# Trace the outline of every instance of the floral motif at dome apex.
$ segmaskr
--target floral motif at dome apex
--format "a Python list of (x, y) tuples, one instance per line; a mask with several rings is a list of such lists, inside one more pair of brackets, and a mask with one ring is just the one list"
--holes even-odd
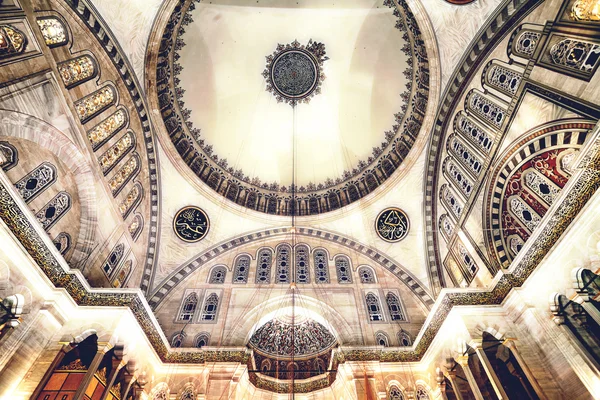
[[(239, 95), (216, 90), (218, 85), (230, 87), (241, 80), (234, 74), (242, 73), (233, 68), (234, 62), (227, 64), (233, 75), (223, 73), (221, 81), (214, 83), (214, 75), (224, 69), (213, 64), (211, 76), (188, 66), (190, 54), (207, 54), (205, 64), (210, 65), (219, 54), (208, 53), (206, 47), (196, 48), (196, 35), (208, 32), (227, 32), (225, 11), (232, 13), (228, 4), (217, 2), (196, 4), (190, 0), (181, 0), (165, 28), (156, 70), (158, 103), (166, 129), (175, 148), (184, 161), (197, 176), (216, 192), (239, 205), (268, 214), (283, 215), (314, 215), (339, 209), (368, 195), (390, 177), (406, 158), (420, 131), (427, 107), (429, 88), (428, 59), (421, 33), (413, 14), (404, 1), (383, 0), (382, 4), (391, 10), (378, 6), (376, 15), (390, 15), (394, 23), (379, 38), (374, 34), (363, 40), (390, 43), (382, 52), (363, 57), (363, 64), (383, 63), (375, 76), (379, 80), (373, 96), (384, 108), (370, 100), (363, 113), (374, 113), (367, 131), (352, 122), (356, 112), (349, 110), (320, 111), (326, 115), (343, 115), (345, 125), (333, 124), (340, 133), (339, 146), (312, 145), (316, 153), (338, 146), (341, 150), (349, 145), (357, 147), (340, 151), (338, 163), (331, 168), (313, 164), (322, 159), (306, 148), (304, 152), (314, 158), (297, 161), (305, 166), (312, 166), (304, 176), (302, 171), (297, 175), (295, 188), (291, 185), (290, 159), (285, 162), (281, 155), (274, 155), (270, 149), (281, 149), (288, 130), (272, 128), (277, 144), (265, 136), (260, 140), (252, 140), (242, 131), (253, 129), (252, 124), (239, 122), (236, 102), (232, 102), (228, 118), (211, 116), (209, 109), (225, 109), (221, 103), (210, 105), (206, 97), (196, 95), (211, 87), (207, 96), (218, 94), (219, 101)], [(343, 79), (328, 72), (339, 60), (335, 58), (324, 65), (328, 77), (322, 89), (324, 93), (312, 98), (311, 104), (303, 109), (324, 110), (320, 102), (332, 93), (333, 81)], [(193, 19), (212, 21), (211, 13), (221, 13), (219, 28), (209, 29), (204, 23), (200, 31)], [(398, 68), (385, 62), (394, 47), (404, 60), (404, 67)], [(214, 130), (215, 121), (220, 124), (236, 124), (239, 132), (224, 140), (231, 130)], [(314, 133), (322, 141), (321, 132), (327, 132), (327, 125), (314, 118), (305, 126), (319, 126)], [(312, 44), (327, 43), (327, 55), (341, 44), (330, 44), (327, 38), (315, 34)], [(403, 82), (393, 101), (387, 92), (382, 97), (381, 90), (390, 91), (392, 81)], [(319, 86), (307, 85), (301, 93), (318, 94)], [(262, 101), (254, 98), (243, 107), (250, 108)], [(271, 84), (267, 78), (261, 80), (263, 92)], [(397, 102), (397, 108), (386, 116), (384, 111)], [(356, 67), (343, 65), (336, 70), (351, 71)], [(274, 117), (273, 122), (291, 120), (291, 110), (288, 118)], [(234, 59), (238, 54), (228, 52), (220, 56)], [(315, 140), (299, 135), (309, 146)], [(195, 82), (202, 82), (199, 87), (190, 87), (192, 76)], [(206, 43), (221, 42), (207, 35)], [(243, 143), (244, 151), (236, 151), (245, 139), (253, 144)], [(263, 146), (262, 154), (256, 153), (259, 141)], [(356, 96), (365, 85), (355, 85)], [(254, 59), (244, 52), (240, 60)], [(295, 193), (296, 206), (292, 205), (292, 193)], [(347, 125), (357, 132), (345, 131)], [(206, 110), (197, 104), (208, 104)], [(240, 7), (252, 7), (249, 2)], [(259, 122), (270, 120), (257, 117)], [(391, 125), (383, 126), (388, 119)], [(251, 98), (254, 92), (247, 92)]]

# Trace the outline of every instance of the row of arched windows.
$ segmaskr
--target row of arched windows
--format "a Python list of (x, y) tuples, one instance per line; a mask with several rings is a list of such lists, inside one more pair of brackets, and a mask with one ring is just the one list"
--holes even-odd
[(118, 243), (112, 250), (102, 266), (103, 271), (111, 283), (111, 287), (117, 288), (124, 287), (133, 269), (133, 261), (130, 259), (123, 262), (125, 255), (125, 245), (122, 243)]
[[(206, 323), (215, 322), (217, 319), (217, 313), (219, 306), (220, 299), (218, 294), (214, 292), (207, 292), (198, 320), (201, 323)], [(194, 316), (198, 308), (199, 302), (199, 297), (198, 293), (194, 291), (186, 295), (184, 298), (177, 320), (183, 322), (194, 322)]]
[[(405, 400), (406, 398), (402, 390), (396, 385), (394, 384), (389, 386), (388, 393), (388, 400)], [(415, 400), (431, 400), (427, 389), (423, 385), (417, 384), (415, 392)]]
[[(330, 276), (328, 258), (326, 251), (319, 249), (314, 250), (312, 256), (313, 269), (310, 265), (311, 261), (310, 252), (307, 246), (303, 245), (296, 246), (294, 254), (290, 245), (284, 244), (277, 247), (275, 257), (275, 283), (291, 283), (292, 261), (295, 265), (295, 283), (311, 283), (311, 271), (314, 275), (314, 283), (330, 283)], [(271, 284), (273, 259), (273, 251), (269, 249), (262, 249), (257, 253), (255, 284)], [(243, 284), (248, 283), (248, 277), (252, 258), (248, 255), (241, 255), (234, 261), (233, 276), (231, 282), (235, 284)], [(335, 257), (334, 261), (338, 283), (343, 284), (353, 282), (351, 263), (347, 256), (340, 255)], [(364, 284), (372, 284), (377, 283), (377, 277), (373, 268), (368, 266), (360, 266), (357, 271), (360, 282)], [(221, 265), (213, 267), (209, 275), (208, 282), (212, 284), (222, 284), (226, 283), (227, 268)]]
[[(193, 346), (197, 348), (202, 348), (209, 345), (210, 339), (210, 334), (206, 332), (203, 332), (197, 335), (196, 335), (193, 342)], [(182, 347), (186, 338), (185, 332), (181, 331), (174, 333), (170, 343), (171, 347), (176, 348)]]
[[(395, 293), (389, 292), (385, 295), (385, 300), (389, 314), (390, 321), (398, 322), (407, 321), (407, 317), (399, 297)], [(365, 296), (365, 302), (369, 321), (374, 322), (381, 322), (386, 320), (378, 295), (373, 292), (368, 292)]]
[[(412, 345), (412, 339), (410, 335), (404, 330), (400, 330), (396, 336), (398, 341), (398, 345), (407, 347)], [(390, 347), (390, 342), (389, 338), (387, 334), (383, 332), (378, 332), (376, 335), (376, 343), (381, 346), (386, 347)]]

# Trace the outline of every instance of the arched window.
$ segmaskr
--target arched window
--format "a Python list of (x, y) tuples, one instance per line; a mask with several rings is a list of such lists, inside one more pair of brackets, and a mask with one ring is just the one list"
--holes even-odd
[(139, 236), (143, 228), (143, 218), (140, 214), (136, 214), (133, 219), (128, 228), (131, 238), (135, 241)]
[(376, 283), (376, 279), (373, 270), (369, 267), (364, 266), (359, 268), (358, 273), (361, 283), (365, 284)]
[(540, 222), (541, 218), (522, 198), (517, 196), (513, 196), (510, 200), (509, 204), (511, 213), (516, 216), (519, 221), (528, 229), (530, 233), (533, 232)]
[(62, 255), (66, 254), (66, 253), (69, 249), (71, 245), (71, 237), (68, 233), (64, 232), (60, 232), (53, 241), (54, 244), (57, 249), (60, 253)]
[(440, 231), (443, 235), (446, 240), (450, 240), (448, 239), (452, 236), (454, 229), (454, 225), (452, 221), (450, 219), (447, 214), (443, 214), (440, 218), (439, 223), (439, 229)]
[(195, 343), (196, 348), (201, 348), (209, 345), (210, 335), (207, 333), (201, 333), (196, 336)]
[(440, 195), (441, 199), (448, 209), (456, 218), (456, 219), (460, 218), (463, 208), (462, 204), (446, 184), (441, 186)]
[(135, 144), (135, 140), (134, 136), (132, 132), (128, 132), (124, 135), (98, 158), (99, 164), (104, 175), (107, 175), (116, 165), (122, 158), (134, 148)]
[(392, 321), (406, 321), (406, 317), (401, 303), (399, 298), (392, 292), (388, 292), (386, 296), (386, 300)]
[(90, 142), (94, 151), (98, 150), (106, 142), (115, 134), (125, 126), (127, 122), (127, 113), (125, 109), (119, 109), (90, 130), (87, 134), (88, 139)]
[(95, 77), (97, 74), (97, 68), (95, 60), (89, 55), (85, 55), (66, 61), (57, 64), (58, 72), (67, 88), (71, 88), (76, 86)]
[(511, 235), (508, 240), (511, 251), (515, 256), (518, 254), (524, 245), (524, 241), (523, 240), (520, 236), (516, 235)]
[(257, 270), (255, 282), (258, 284), (266, 284), (270, 283), (270, 279), (272, 259), (272, 252), (268, 249), (264, 249), (259, 252), (257, 259)]
[(472, 278), (476, 273), (478, 269), (477, 265), (474, 260), (470, 255), (465, 247), (461, 243), (457, 243), (459, 256), (464, 265), (465, 268)]
[(460, 112), (456, 116), (454, 128), (478, 148), (486, 153), (489, 153), (493, 144), (493, 138), (481, 128), (467, 117), (464, 113)]
[(25, 202), (28, 203), (38, 196), (41, 193), (55, 182), (57, 177), (56, 168), (51, 164), (47, 162), (44, 162), (22, 178), (15, 184), (15, 187)]
[(194, 315), (198, 302), (198, 295), (194, 292), (192, 292), (184, 299), (179, 316), (178, 320), (183, 321), (191, 321)]
[(276, 263), (276, 283), (290, 283), (290, 259), (291, 249), (288, 245), (281, 245), (277, 248)]
[(295, 270), (296, 278), (296, 283), (310, 283), (309, 266), (309, 251), (307, 247), (303, 245), (300, 245), (295, 247), (295, 258), (296, 272)]
[(595, 70), (595, 68), (600, 60), (599, 54), (600, 52), (600, 46), (594, 43), (585, 41), (570, 39), (564, 39), (552, 46), (550, 50), (550, 56), (553, 63), (569, 69), (590, 73)]
[(119, 210), (121, 214), (123, 219), (126, 219), (130, 212), (138, 205), (141, 200), (142, 191), (140, 183), (136, 183), (119, 205)]
[(115, 196), (119, 193), (128, 182), (136, 175), (140, 168), (140, 160), (138, 155), (134, 153), (125, 163), (114, 175), (109, 181), (108, 184), (111, 190), (111, 193)]
[(51, 17), (42, 17), (37, 19), (37, 23), (42, 33), (42, 35), (47, 46), (51, 47), (55, 47), (64, 45), (68, 43), (68, 38), (67, 31), (64, 24), (58, 18), (49, 16)]
[(431, 400), (427, 391), (423, 386), (419, 385), (417, 386), (416, 395), (416, 400)]
[(446, 171), (449, 176), (450, 180), (454, 182), (455, 184), (465, 196), (467, 198), (469, 197), (472, 191), (473, 187), (473, 183), (459, 167), (455, 163), (455, 162), (447, 158), (444, 162)]
[(388, 400), (404, 400), (404, 396), (402, 392), (399, 387), (395, 385), (391, 385), (389, 391), (388, 396)]
[(455, 136), (451, 136), (449, 143), (449, 151), (453, 156), (464, 168), (475, 176), (479, 175), (482, 169), (482, 163), (476, 155), (459, 139)]
[(489, 85), (510, 96), (515, 95), (520, 83), (522, 79), (522, 75), (520, 73), (508, 68), (493, 63), (487, 74), (486, 79)]
[(365, 298), (368, 313), (370, 321), (383, 321), (383, 316), (380, 305), (378, 297), (372, 293), (368, 293)]
[(115, 246), (106, 260), (103, 266), (103, 270), (107, 276), (110, 276), (115, 268), (118, 266), (124, 254), (124, 244), (120, 243)]
[(541, 36), (541, 32), (537, 32), (525, 30), (519, 33), (514, 42), (514, 50), (516, 54), (523, 57), (528, 58), (532, 56), (534, 52), (538, 42)]
[(84, 123), (99, 114), (113, 104), (116, 99), (116, 91), (112, 86), (106, 85), (87, 96), (75, 102), (74, 105), (76, 111), (81, 122)]
[(179, 399), (182, 400), (194, 400), (196, 399), (193, 386), (189, 385), (184, 388)]
[(398, 337), (398, 341), (400, 346), (404, 346), (407, 347), (412, 345), (412, 340), (409, 334), (403, 330), (401, 330), (397, 335)]
[(71, 196), (65, 191), (59, 193), (36, 214), (36, 217), (46, 231), (51, 228), (71, 207)]
[(171, 340), (171, 347), (176, 348), (178, 348), (182, 346), (185, 338), (185, 333), (181, 332), (178, 332), (174, 334)]
[(243, 255), (238, 257), (235, 263), (233, 278), (233, 283), (241, 283), (245, 284), (248, 280), (248, 275), (250, 264), (250, 256)]
[(0, 38), (2, 45), (0, 48), (0, 56), (5, 57), (24, 52), (27, 46), (27, 37), (20, 31), (14, 27), (10, 25), (0, 25)]
[(115, 278), (112, 283), (113, 288), (118, 288), (123, 287), (132, 270), (132, 260), (127, 260)]
[(209, 283), (214, 284), (222, 284), (225, 282), (226, 272), (226, 267), (222, 266), (217, 266), (212, 269), (210, 274)]
[(382, 332), (378, 332), (376, 335), (376, 342), (379, 346), (388, 347), (389, 347), (389, 340), (386, 334)]
[(330, 283), (328, 262), (327, 254), (324, 250), (315, 250), (313, 254), (314, 261), (315, 277), (315, 283)]
[(18, 161), (18, 152), (16, 148), (12, 145), (5, 141), (0, 141), (0, 166), (5, 172), (17, 165)]
[(530, 169), (523, 174), (525, 186), (541, 199), (546, 205), (550, 206), (558, 196), (560, 193), (560, 187), (538, 171), (534, 169)]
[(350, 262), (348, 258), (344, 256), (339, 256), (335, 258), (336, 274), (337, 272), (338, 283), (352, 283), (352, 279)]
[(202, 312), (201, 319), (203, 321), (216, 321), (217, 311), (218, 310), (219, 298), (216, 293), (212, 293), (206, 298)]
[(488, 122), (492, 126), (498, 129), (501, 127), (504, 120), (505, 110), (478, 92), (473, 90), (468, 94), (466, 108), (468, 109), (478, 116), (484, 121)]

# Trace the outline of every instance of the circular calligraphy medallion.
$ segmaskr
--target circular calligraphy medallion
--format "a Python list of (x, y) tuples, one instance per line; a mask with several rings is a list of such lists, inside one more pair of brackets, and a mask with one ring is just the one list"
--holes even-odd
[(380, 212), (375, 221), (375, 229), (378, 235), (382, 240), (393, 243), (398, 242), (405, 238), (409, 232), (410, 222), (405, 212), (400, 209), (395, 207), (391, 207)]
[(301, 98), (313, 91), (318, 81), (318, 67), (315, 60), (306, 51), (296, 50), (290, 50), (281, 54), (273, 61), (272, 72), (272, 81), (277, 91), (284, 95), (292, 98), (296, 97)]
[(174, 217), (173, 228), (177, 236), (185, 242), (197, 242), (203, 239), (207, 234), (210, 227), (210, 222), (206, 213), (200, 208), (193, 206), (188, 206), (179, 210)]

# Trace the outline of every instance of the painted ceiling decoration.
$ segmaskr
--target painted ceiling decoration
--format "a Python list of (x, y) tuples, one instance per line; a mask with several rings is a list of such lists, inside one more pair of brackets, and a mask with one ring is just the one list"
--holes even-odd
[(210, 228), (210, 223), (207, 214), (200, 208), (193, 206), (187, 206), (178, 211), (173, 220), (173, 228), (178, 237), (183, 241), (192, 243), (200, 241), (207, 235)]
[[(320, 95), (293, 117), (291, 110), (270, 103), (268, 96), (253, 102), (222, 104), (221, 108), (248, 107), (247, 111), (237, 109), (235, 120), (224, 116), (216, 121), (210, 111), (223, 99), (236, 99), (241, 86), (232, 88), (227, 77), (219, 78), (211, 64), (213, 58), (241, 53), (234, 40), (229, 45), (232, 49), (224, 55), (221, 49), (201, 49), (188, 31), (200, 34), (199, 27), (215, 23), (208, 19), (213, 12), (210, 4), (182, 0), (175, 8), (162, 35), (162, 43), (156, 66), (156, 96), (165, 127), (176, 150), (193, 172), (212, 189), (234, 203), (263, 213), (281, 215), (315, 215), (338, 209), (365, 197), (388, 179), (401, 164), (417, 138), (426, 111), (429, 89), (429, 76), (427, 54), (420, 30), (410, 9), (405, 2), (383, 1), (382, 6), (389, 7), (389, 11), (380, 15), (381, 20), (370, 22), (368, 35), (376, 35), (381, 24), (387, 24), (386, 31), (394, 36), (394, 40), (383, 41), (377, 51), (398, 69), (393, 81), (375, 81), (390, 101), (367, 112), (370, 103), (365, 103), (364, 120), (358, 124), (352, 113), (359, 110), (336, 110), (336, 103), (351, 95), (366, 100), (372, 96), (342, 91), (348, 84), (343, 71), (353, 67), (340, 64), (353, 62), (352, 53), (345, 54), (343, 59), (334, 59), (323, 63), (325, 45), (328, 54), (341, 48), (328, 26), (320, 28), (321, 36), (308, 43), (313, 51), (287, 54), (284, 47), (272, 56), (292, 57), (320, 67), (312, 69), (318, 79), (308, 78), (305, 88), (292, 95), (302, 97), (308, 92), (316, 95), (325, 72), (328, 78), (321, 90), (329, 87), (327, 93)], [(267, 83), (250, 73), (242, 78), (247, 86), (245, 92), (256, 90), (256, 97), (265, 89), (277, 91), (271, 72), (267, 77)], [(214, 99), (207, 97), (198, 100), (189, 89), (224, 84), (232, 94)], [(291, 183), (292, 140), (288, 138), (292, 131), (292, 121), (296, 121), (298, 157), (311, 157), (300, 162), (293, 189)], [(273, 143), (276, 153), (264, 153), (259, 157), (247, 148), (255, 148), (258, 153), (265, 140)], [(306, 23), (290, 14), (286, 22), (297, 24)], [(380, 56), (366, 52), (362, 55), (365, 64), (372, 63), (368, 58)], [(239, 18), (234, 9), (228, 9), (233, 24)], [(343, 4), (333, 6), (341, 15), (346, 16)], [(244, 112), (252, 113), (254, 119), (244, 120)], [(198, 79), (198, 68), (205, 68), (206, 72)], [(327, 40), (320, 37), (330, 35), (332, 40), (324, 45)], [(373, 131), (373, 126), (381, 126), (381, 131)], [(271, 125), (261, 127), (259, 120)], [(270, 38), (265, 35), (264, 47)], [(201, 30), (207, 32), (219, 27)], [(260, 58), (252, 59), (258, 65)], [(305, 78), (313, 75), (298, 74)], [(342, 88), (332, 93), (334, 87)]]
[(398, 242), (405, 238), (408, 234), (410, 226), (409, 219), (405, 212), (396, 207), (391, 207), (380, 212), (375, 221), (375, 229), (378, 235), (382, 240), (393, 243)]
[(294, 107), (300, 102), (308, 104), (313, 96), (319, 94), (325, 77), (323, 70), (323, 63), (328, 60), (324, 43), (314, 42), (310, 39), (307, 45), (301, 45), (296, 39), (290, 44), (284, 45), (278, 44), (277, 48), (273, 54), (266, 56), (267, 66), (261, 75), (268, 81), (266, 90), (274, 95), (279, 103), (284, 101)]

